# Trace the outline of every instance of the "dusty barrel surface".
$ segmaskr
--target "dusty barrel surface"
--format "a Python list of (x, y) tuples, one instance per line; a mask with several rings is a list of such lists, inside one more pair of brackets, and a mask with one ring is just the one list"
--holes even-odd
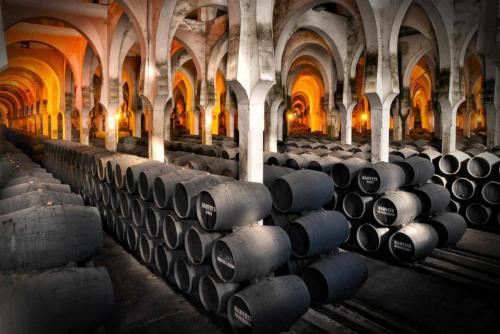
[(70, 193), (71, 191), (69, 186), (64, 184), (56, 183), (34, 182), (29, 182), (3, 188), (0, 188), (0, 200), (6, 199), (26, 193), (29, 193), (35, 191), (48, 191)]
[(416, 189), (414, 193), (418, 196), (422, 204), (422, 214), (429, 214), (439, 212), (445, 210), (448, 206), (451, 200), (449, 191), (443, 186), (429, 183), (422, 186)]
[(356, 232), (356, 240), (361, 249), (367, 252), (371, 253), (376, 252), (382, 249), (386, 246), (389, 239), (391, 233), (389, 228), (385, 227), (376, 226), (371, 224), (365, 223), (358, 228)]
[(410, 222), (422, 212), (422, 204), (418, 196), (413, 193), (402, 191), (398, 191), (394, 192), (391, 192), (376, 200), (373, 206), (373, 217), (378, 223), (384, 226), (399, 226)]
[(28, 276), (18, 275), (4, 276), (0, 277), (0, 313), (2, 317), (0, 324), (0, 333), (28, 333), (32, 334), (43, 333), (86, 333), (93, 332), (109, 319), (114, 301), (113, 291), (110, 278), (106, 270), (101, 268), (74, 268), (70, 269), (58, 269)]
[(227, 304), (231, 296), (232, 296), (239, 290), (240, 286), (238, 283), (226, 283), (219, 280), (218, 278), (211, 274), (205, 274), (200, 279), (198, 288), (200, 300), (203, 306), (208, 312), (212, 312), (216, 314), (223, 314), (227, 309)]
[(200, 279), (203, 275), (208, 274), (212, 271), (211, 267), (207, 265), (194, 266), (190, 264), (183, 258), (179, 258), (175, 260), (174, 269), (174, 278), (178, 288), (184, 292), (189, 293), (197, 291)]
[(421, 223), (411, 223), (394, 233), (389, 240), (389, 249), (393, 257), (401, 261), (414, 261), (422, 259), (430, 255), (438, 244), (439, 240), (438, 234), (434, 228), (430, 225)]
[(368, 196), (354, 192), (350, 192), (343, 198), (342, 205), (343, 211), (348, 218), (355, 219), (360, 219), (370, 217), (372, 214), (372, 209), (374, 201), (374, 196)]
[(187, 257), (189, 261), (193, 264), (198, 265), (204, 262), (210, 258), (212, 247), (216, 240), (217, 240), (224, 236), (222, 233), (212, 232), (207, 232), (198, 226), (195, 225), (190, 227), (187, 231), (184, 236), (184, 244)]
[(126, 188), (129, 193), (133, 194), (137, 193), (140, 173), (147, 169), (157, 167), (164, 164), (158, 161), (148, 161), (137, 164), (128, 167), (126, 171)]
[(276, 209), (281, 212), (298, 212), (319, 209), (333, 198), (334, 194), (334, 186), (332, 178), (325, 173), (309, 170), (301, 170), (296, 172), (284, 175), (276, 180), (273, 186), (272, 192), (273, 204)]
[(467, 162), (472, 158), (466, 153), (459, 151), (455, 151), (442, 156), (439, 161), (438, 165), (440, 172), (446, 175), (454, 175), (459, 173), (462, 168), (466, 166)]
[(205, 175), (190, 179), (186, 181), (182, 181), (176, 184), (173, 197), (174, 209), (177, 215), (182, 218), (196, 218), (197, 214), (196, 209), (196, 204), (199, 194), (206, 189), (225, 182), (235, 181), (233, 179), (221, 176), (209, 175)]
[(157, 269), (163, 277), (168, 277), (172, 275), (175, 262), (177, 258), (185, 258), (185, 253), (181, 250), (172, 250), (168, 248), (164, 245), (158, 245), (155, 250), (155, 264)]
[(270, 192), (263, 184), (250, 182), (230, 182), (217, 185), (201, 192), (198, 198), (196, 207), (198, 220), (203, 228), (210, 231), (229, 231), (235, 227), (251, 224), (264, 218), (270, 214), (272, 206), (272, 198)]
[(229, 300), (227, 311), (229, 321), (233, 329), (237, 333), (243, 333), (268, 334), (286, 331), (309, 309), (311, 302), (311, 298), (307, 288), (302, 279), (294, 275), (267, 278), (238, 292)]
[(154, 261), (154, 252), (159, 243), (159, 239), (150, 237), (147, 233), (142, 233), (139, 238), (139, 251), (142, 261), (146, 264), (148, 264)]
[(60, 192), (36, 191), (26, 193), (5, 199), (0, 200), (0, 215), (9, 213), (35, 206), (44, 206), (57, 205), (70, 204), (83, 206), (83, 201), (81, 196), (76, 194)]
[(429, 220), (429, 224), (435, 229), (438, 235), (439, 241), (438, 246), (444, 247), (445, 246), (453, 246), (457, 244), (461, 239), (465, 233), (467, 229), (467, 225), (465, 219), (461, 215), (454, 213), (449, 212), (436, 216)]
[(417, 156), (413, 156), (397, 164), (401, 167), (405, 173), (406, 177), (405, 184), (407, 186), (413, 186), (421, 184), (427, 181), (434, 175), (435, 171), (435, 167), (431, 161), (422, 157)]
[(171, 214), (165, 216), (162, 226), (162, 235), (165, 242), (167, 246), (171, 249), (176, 249), (184, 245), (185, 235), (190, 227), (198, 225), (196, 220), (186, 220), (177, 218), (175, 215), (169, 215)]
[(157, 177), (161, 175), (168, 174), (166, 173), (177, 171), (178, 167), (167, 165), (166, 164), (154, 167), (141, 171), (139, 178), (138, 189), (140, 197), (144, 200), (150, 201), (153, 200), (154, 183)]
[(314, 304), (325, 304), (338, 302), (350, 298), (363, 285), (367, 278), (368, 274), (368, 269), (365, 261), (360, 255), (353, 253), (347, 252), (323, 258), (315, 262), (304, 271), (303, 278)]
[(154, 206), (152, 206), (147, 208), (145, 225), (147, 232), (151, 237), (156, 238), (160, 237), (162, 230), (163, 225), (163, 221), (165, 217), (169, 212), (165, 210), (161, 210)]
[(242, 282), (257, 278), (263, 277), (287, 261), (291, 254), (291, 246), (289, 238), (286, 232), (279, 227), (254, 225), (245, 227), (238, 231), (216, 241), (213, 247), (212, 254), (212, 264), (219, 278), (226, 282)]
[(310, 212), (291, 222), (288, 228), (288, 233), (292, 247), (293, 255), (300, 258), (316, 256), (333, 250), (345, 242), (349, 237), (350, 229), (350, 225), (345, 216), (339, 212), (335, 211), (329, 211), (319, 210)]
[(154, 182), (153, 195), (154, 201), (157, 206), (162, 209), (173, 209), (173, 198), (175, 187), (177, 183), (191, 179), (202, 174), (196, 171), (191, 170), (187, 169), (183, 169), (178, 171), (165, 174), (157, 177)]
[(343, 161), (342, 159), (327, 155), (322, 157), (318, 159), (309, 161), (308, 167), (306, 168), (313, 170), (320, 171), (328, 173), (331, 173), (333, 167), (337, 164)]
[(352, 181), (356, 179), (357, 176), (361, 170), (369, 165), (369, 162), (365, 160), (357, 158), (349, 158), (338, 163), (333, 166), (331, 172), (332, 177), (335, 185), (339, 188), (347, 188), (351, 185)]
[(295, 172), (295, 170), (290, 168), (272, 165), (270, 166), (265, 165), (264, 168), (264, 178), (263, 182), (265, 186), (269, 189), (272, 189), (272, 187), (275, 181), (280, 177), (287, 174)]
[(361, 170), (358, 175), (358, 185), (361, 190), (362, 191), (367, 194), (375, 194), (380, 195), (388, 191), (393, 191), (397, 190), (403, 186), (406, 180), (406, 175), (403, 169), (397, 165), (392, 163), (380, 162), (372, 165)]
[[(82, 261), (94, 255), (102, 246), (103, 238), (99, 213), (96, 208), (68, 205), (53, 205), (55, 206), (33, 207), (0, 216), (0, 270), (5, 271), (15, 270), (20, 271), (27, 271), (35, 269), (44, 269), (57, 267), (66, 264), (71, 261)], [(67, 217), (73, 217), (69, 221)]]
[(498, 176), (497, 172), (500, 165), (500, 158), (493, 154), (488, 152), (484, 152), (475, 156), (468, 161), (466, 167), (467, 173), (471, 176), (478, 179), (483, 179), (489, 177), (492, 173)]

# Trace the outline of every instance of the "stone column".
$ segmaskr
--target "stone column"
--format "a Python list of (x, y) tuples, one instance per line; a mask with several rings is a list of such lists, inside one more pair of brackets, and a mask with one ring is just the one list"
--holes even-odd
[(165, 112), (164, 127), (164, 141), (167, 142), (171, 140), (171, 131), (170, 133), (171, 127), (171, 119), (170, 117), (173, 111), (172, 108), (172, 102), (168, 102), (166, 108)]
[(456, 150), (456, 116), (453, 112), (449, 101), (444, 101), (440, 103), (441, 108), (440, 119), (441, 130), (442, 148), (442, 153), (445, 154), (452, 152)]
[(264, 103), (244, 105), (240, 104), (238, 106), (239, 143), (240, 153), (240, 179), (243, 180), (262, 183), (263, 181), (263, 142), (264, 120)]
[(474, 96), (470, 95), (467, 97), (466, 104), (466, 109), (463, 116), (463, 136), (467, 138), (470, 138), (471, 134), (471, 115), (473, 111), (472, 108), (472, 101), (473, 97)]
[(212, 115), (213, 105), (209, 105), (205, 110), (203, 115), (202, 134), (202, 144), (208, 145), (212, 145), (212, 121), (213, 113)]
[(115, 79), (109, 78), (109, 80), (105, 80), (103, 77), (102, 87), (102, 91), (108, 91), (107, 115), (106, 116), (106, 129), (104, 129), (105, 133), (105, 149), (112, 151), (117, 151), (118, 137), (117, 139), (118, 131), (118, 126), (116, 117), (116, 113), (119, 107), (119, 83), (117, 78)]
[(63, 139), (69, 141), (73, 140), (72, 139), (71, 122), (71, 118), (73, 110), (73, 94), (71, 93), (65, 93), (65, 101), (64, 122), (64, 126)]
[(278, 110), (277, 123), (277, 140), (282, 141), (283, 139), (283, 117), (284, 111), (286, 108), (287, 107), (283, 104)]
[(91, 101), (90, 103), (91, 98), (90, 89), (88, 86), (82, 86), (82, 107), (80, 115), (80, 143), (85, 145), (89, 145), (90, 123), (90, 107)]
[(270, 108), (269, 113), (268, 125), (265, 131), (265, 139), (264, 146), (265, 151), (277, 152), (278, 128), (278, 113), (279, 103), (273, 103)]
[(149, 133), (149, 150), (150, 154), (149, 158), (156, 161), (164, 162), (164, 138), (165, 116), (165, 101), (160, 97), (158, 97), (155, 102), (152, 112), (151, 126)]
[(135, 113), (135, 126), (134, 137), (139, 138), (143, 137), (142, 136), (142, 120), (141, 122), (142, 110), (136, 110)]
[(390, 104), (387, 103), (383, 104), (377, 94), (369, 94), (369, 98), (371, 109), (371, 147), (372, 163), (385, 162), (389, 161), (389, 138), (390, 116)]
[[(344, 144), (351, 144), (352, 142), (352, 107), (342, 107), (341, 112), (341, 143)], [(372, 126), (373, 128), (373, 124), (372, 122)]]
[(194, 120), (194, 125), (193, 134), (196, 135), (200, 135), (200, 112), (197, 108), (197, 110), (195, 110), (193, 114)]

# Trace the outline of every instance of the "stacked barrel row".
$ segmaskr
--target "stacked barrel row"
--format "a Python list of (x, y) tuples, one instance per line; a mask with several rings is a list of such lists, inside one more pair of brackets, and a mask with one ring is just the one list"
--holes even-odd
[[(94, 207), (85, 207), (80, 195), (71, 193), (69, 188), (7, 141), (0, 140), (0, 320), (0, 333), (40, 333), (59, 332), (84, 333), (93, 332), (109, 319), (114, 299), (111, 281), (106, 269), (93, 267), (92, 260), (102, 246), (103, 238), (98, 211)], [(22, 134), (6, 133), (9, 138), (21, 138)]]
[(496, 227), (498, 232), (498, 227), (500, 223), (500, 158), (494, 153), (486, 151), (482, 145), (477, 145), (464, 151), (460, 151), (452, 152), (443, 156), (436, 152), (428, 151), (421, 153), (428, 156), (437, 165), (437, 172), (431, 181), (447, 187), (452, 195), (452, 210), (464, 216), (471, 227), (485, 227), (487, 228)]
[[(76, 189), (80, 187), (85, 199), (98, 207), (106, 230), (144, 263), (157, 271), (180, 290), (202, 303), (208, 311), (227, 317), (235, 330), (248, 330), (255, 333), (273, 333), (288, 329), (309, 307), (312, 302), (332, 302), (332, 286), (321, 285), (321, 290), (313, 290), (318, 286), (296, 275), (279, 271), (292, 257), (292, 245), (288, 231), (278, 226), (262, 226), (257, 223), (270, 215), (272, 204), (271, 192), (262, 184), (236, 181), (232, 178), (209, 174), (205, 172), (107, 151), (94, 147), (59, 141), (46, 141), (44, 163)], [(327, 283), (334, 279), (344, 283), (347, 276), (342, 271), (345, 262), (351, 261), (349, 256), (338, 255), (335, 261), (329, 260), (319, 268), (329, 268)], [(333, 236), (327, 243), (336, 244), (346, 236)], [(283, 315), (269, 320), (268, 315), (277, 313)], [(366, 279), (366, 266), (363, 270), (360, 281)], [(334, 294), (339, 299), (346, 298), (348, 294)], [(273, 172), (266, 168), (267, 180)], [(313, 255), (314, 260), (326, 251)], [(318, 275), (313, 273), (311, 280), (317, 280)]]

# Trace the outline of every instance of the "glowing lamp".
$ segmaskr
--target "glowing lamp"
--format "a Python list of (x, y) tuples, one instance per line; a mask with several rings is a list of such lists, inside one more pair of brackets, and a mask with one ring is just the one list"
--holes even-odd
[(364, 121), (366, 121), (368, 118), (367, 114), (365, 113), (361, 115), (361, 119)]
[(288, 114), (288, 120), (292, 121), (291, 120), (293, 119), (293, 115), (292, 114)]

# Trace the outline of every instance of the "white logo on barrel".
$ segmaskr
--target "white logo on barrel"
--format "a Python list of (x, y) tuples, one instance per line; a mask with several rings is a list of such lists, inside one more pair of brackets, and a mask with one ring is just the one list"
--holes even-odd
[(207, 216), (212, 216), (216, 211), (216, 210), (215, 206), (210, 205), (206, 203), (202, 202), (201, 205), (202, 209), (204, 209)]
[(400, 241), (394, 240), (393, 245), (394, 248), (408, 252), (412, 251), (413, 249), (413, 245), (411, 244)]
[(377, 213), (381, 215), (389, 216), (394, 217), (395, 215), (395, 210), (393, 208), (389, 208), (377, 205)]
[(374, 176), (364, 176), (364, 175), (360, 178), (368, 184), (373, 184), (378, 181), (378, 177)]
[(234, 269), (234, 264), (229, 261), (226, 259), (220, 256), (217, 256), (217, 261), (221, 263), (227, 267), (231, 269)]
[(235, 318), (245, 325), (249, 327), (253, 326), (252, 325), (251, 322), (252, 320), (250, 315), (236, 306), (234, 306), (234, 314)]

